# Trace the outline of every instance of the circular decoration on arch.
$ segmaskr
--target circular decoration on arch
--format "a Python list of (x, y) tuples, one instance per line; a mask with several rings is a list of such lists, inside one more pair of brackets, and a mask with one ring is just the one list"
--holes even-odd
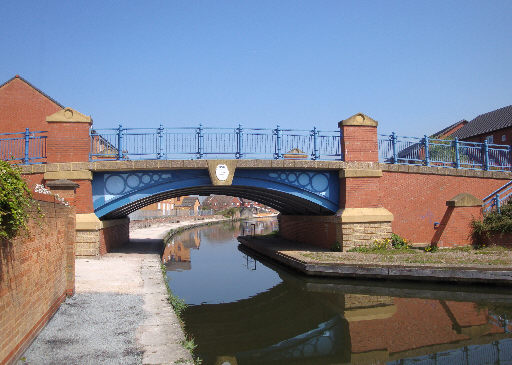
[(281, 175), (279, 176), (281, 180), (285, 180), (287, 179), (287, 175), (283, 172), (279, 174)]
[(138, 187), (140, 183), (140, 177), (135, 174), (131, 174), (127, 177), (126, 182), (126, 184), (129, 188), (134, 189)]
[(315, 174), (311, 180), (311, 185), (314, 190), (320, 192), (320, 191), (324, 191), (328, 188), (329, 182), (327, 177), (323, 174), (317, 173), (319, 174)]
[(105, 183), (105, 189), (108, 193), (112, 195), (116, 195), (120, 194), (124, 191), (125, 187), (125, 182), (122, 176), (115, 174), (116, 175), (111, 175), (106, 178)]
[(300, 173), (300, 175), (298, 177), (298, 183), (302, 186), (304, 187), (310, 184), (310, 176), (306, 173)]
[(147, 184), (151, 181), (151, 176), (148, 174), (144, 174), (141, 179), (142, 181), (142, 183)]
[(157, 181), (161, 178), (160, 177), (158, 174), (153, 174), (152, 179), (152, 180), (156, 182)]
[(287, 178), (288, 182), (293, 183), (295, 183), (297, 179), (297, 175), (294, 173), (289, 173)]

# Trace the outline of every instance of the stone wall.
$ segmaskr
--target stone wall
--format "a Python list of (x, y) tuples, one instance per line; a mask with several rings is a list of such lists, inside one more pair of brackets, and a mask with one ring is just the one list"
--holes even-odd
[(89, 214), (77, 214), (76, 239), (76, 257), (97, 257), (111, 251), (111, 250), (120, 246), (129, 241), (129, 231), (130, 223), (129, 218), (112, 220), (101, 221), (96, 217), (94, 213)]
[(341, 223), (341, 235), (343, 244), (342, 246), (343, 252), (355, 247), (368, 246), (374, 243), (375, 240), (382, 240), (391, 236), (392, 231), (390, 222), (367, 222), (363, 223)]
[(58, 308), (67, 295), (74, 294), (74, 264), (75, 216), (74, 209), (59, 202), (51, 195), (34, 194), (40, 207), (40, 212), (34, 207), (26, 230), (10, 241), (0, 240), (0, 364), (11, 364), (19, 357)]

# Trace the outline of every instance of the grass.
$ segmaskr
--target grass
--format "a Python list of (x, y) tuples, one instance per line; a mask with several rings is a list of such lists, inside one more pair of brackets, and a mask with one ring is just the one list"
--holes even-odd
[(193, 338), (186, 333), (184, 324), (182, 316), (183, 312), (188, 306), (182, 298), (180, 298), (173, 293), (168, 283), (167, 278), (167, 272), (165, 264), (161, 264), (161, 270), (164, 280), (165, 285), (168, 295), (167, 300), (173, 309), (177, 316), (179, 320), (181, 326), (185, 334), (185, 339), (181, 341), (181, 345), (188, 351), (189, 351), (193, 359), (194, 364), (198, 365), (202, 364), (202, 360), (198, 356), (194, 355), (194, 351), (198, 345), (195, 343)]
[(407, 248), (393, 249), (387, 248), (365, 247), (354, 249), (348, 252), (301, 252), (298, 254), (309, 261), (332, 263), (369, 264), (379, 265), (380, 264), (405, 264), (426, 265), (431, 264), (435, 265), (456, 266), (480, 265), (481, 266), (512, 266), (512, 250), (502, 247), (492, 246), (483, 248), (461, 247), (442, 249), (436, 251), (426, 252), (424, 250)]

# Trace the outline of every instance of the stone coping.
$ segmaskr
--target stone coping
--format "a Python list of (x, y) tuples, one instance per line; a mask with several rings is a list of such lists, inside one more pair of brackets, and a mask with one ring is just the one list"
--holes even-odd
[(302, 250), (325, 251), (321, 248), (297, 243), (281, 244), (262, 240), (255, 237), (241, 236), (237, 239), (243, 246), (255, 252), (310, 276), (364, 279), (405, 280), (413, 281), (470, 283), (490, 284), (512, 286), (512, 270), (500, 268), (447, 267), (420, 265), (368, 264), (357, 264), (353, 263), (347, 264), (313, 261), (306, 260), (293, 249), (302, 248)]
[[(504, 172), (447, 168), (428, 166), (390, 164), (366, 162), (324, 161), (302, 160), (260, 160), (256, 159), (246, 160), (236, 160), (236, 168), (245, 169), (265, 169), (269, 168), (290, 169), (358, 170), (357, 174), (363, 174), (360, 170), (372, 170), (364, 175), (380, 175), (379, 169), (385, 172), (428, 174), (468, 177), (501, 179), (512, 180), (512, 172)], [(57, 163), (30, 165), (21, 165), (21, 171), (25, 174), (31, 174), (66, 171), (82, 171), (89, 170), (93, 172), (114, 171), (153, 170), (182, 169), (208, 169), (208, 160), (143, 160), (121, 161), (104, 161)]]

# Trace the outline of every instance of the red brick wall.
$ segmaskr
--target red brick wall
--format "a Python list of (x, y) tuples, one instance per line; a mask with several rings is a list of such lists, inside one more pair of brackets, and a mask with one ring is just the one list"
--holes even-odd
[(432, 243), (439, 247), (449, 247), (470, 245), (473, 243), (471, 222), (474, 220), (482, 220), (482, 207), (446, 207), (445, 214), (439, 223), (441, 224), (435, 229), (435, 233), (432, 239)]
[(74, 180), (72, 181), (80, 185), (79, 186), (76, 191), (76, 195), (74, 200), (76, 211), (79, 214), (91, 213), (94, 212), (92, 196), (92, 184), (90, 180)]
[(434, 222), (441, 222), (447, 210), (446, 201), (461, 193), (469, 193), (480, 199), (485, 197), (493, 191), (505, 184), (506, 180), (498, 179), (488, 179), (427, 174), (392, 172), (383, 171), (383, 176), (378, 180), (380, 192), (378, 201), (395, 216), (392, 226), (394, 232), (417, 243), (430, 243), (436, 232), (434, 228)]
[[(505, 129), (498, 130), (491, 133), (484, 134), (464, 139), (466, 141), (483, 143), (487, 136), (493, 135), (493, 143), (496, 144), (512, 145), (512, 128), (503, 128)], [(505, 135), (505, 141), (502, 141), (502, 136)]]
[(344, 178), (340, 179), (340, 208), (370, 208), (383, 206), (378, 202), (379, 189), (378, 178), (370, 177), (368, 178)]
[(359, 161), (378, 162), (378, 152), (377, 129), (376, 127), (361, 126), (341, 126), (343, 137), (341, 140), (341, 146), (344, 156), (344, 161)]
[(22, 353), (45, 324), (58, 308), (61, 302), (65, 299), (66, 293), (72, 294), (74, 290), (74, 266), (75, 216), (74, 209), (54, 201), (54, 196), (35, 194), (45, 218), (39, 218), (37, 213), (34, 209), (33, 218), (28, 221), (28, 231), (20, 234), (10, 242), (4, 241), (0, 242), (0, 364), (5, 364), (14, 360)]
[[(278, 215), (279, 227), (279, 235), (285, 239), (308, 244), (313, 244), (321, 247), (330, 248), (336, 243), (336, 224), (329, 222), (321, 222), (320, 219), (324, 217), (294, 216)], [(312, 218), (316, 220), (313, 223)]]
[(120, 224), (115, 226), (104, 228), (100, 230), (100, 255), (103, 255), (125, 244), (129, 239), (129, 220), (124, 224)]
[(78, 123), (50, 122), (48, 125), (47, 154), (47, 162), (85, 162), (89, 161), (90, 142), (89, 129), (90, 127), (88, 123)]
[(61, 107), (20, 79), (16, 78), (0, 88), (0, 133), (18, 132), (23, 131), (27, 128), (31, 130), (44, 131), (48, 131), (48, 125), (45, 118), (61, 109)]

